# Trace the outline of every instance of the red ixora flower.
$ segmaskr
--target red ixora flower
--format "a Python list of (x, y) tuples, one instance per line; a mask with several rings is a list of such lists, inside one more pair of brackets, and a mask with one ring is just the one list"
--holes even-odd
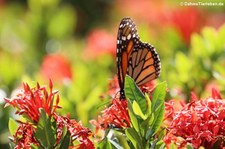
[[(58, 91), (53, 91), (53, 85), (51, 80), (50, 79), (49, 86), (49, 94), (46, 87), (40, 87), (40, 86), (37, 82), (37, 86), (33, 88), (30, 88), (28, 84), (23, 83), (23, 89), (21, 92), (11, 99), (4, 98), (7, 103), (5, 106), (9, 106), (10, 105), (16, 108), (17, 109), (16, 114), (22, 115), (24, 114), (28, 116), (34, 123), (38, 123), (39, 117), (39, 109), (42, 108), (46, 111), (47, 114), (51, 117), (54, 112), (55, 112), (57, 108), (61, 108), (60, 107), (59, 105), (58, 107), (59, 99)], [(56, 95), (56, 100), (54, 104), (54, 98)]]
[[(75, 146), (70, 146), (70, 148), (83, 149), (94, 149), (94, 145), (89, 138), (92, 134), (89, 129), (82, 126), (81, 122), (77, 122), (69, 117), (69, 115), (65, 116), (61, 116), (56, 113), (56, 109), (61, 107), (58, 105), (59, 101), (59, 96), (57, 91), (53, 91), (53, 85), (50, 79), (49, 87), (49, 91), (47, 91), (46, 87), (41, 87), (37, 82), (37, 86), (33, 88), (30, 88), (29, 85), (24, 83), (22, 92), (17, 94), (17, 96), (10, 99), (6, 99), (7, 105), (5, 106), (11, 105), (17, 109), (16, 114), (23, 115), (21, 114), (26, 114), (30, 119), (25, 122), (19, 121), (19, 126), (16, 132), (11, 140), (16, 144), (15, 148), (18, 149), (22, 148), (31, 149), (31, 144), (38, 146), (40, 146), (38, 141), (35, 138), (36, 129), (38, 124), (40, 114), (39, 113), (40, 108), (44, 109), (48, 116), (52, 118), (56, 123), (56, 146), (61, 141), (64, 136), (63, 135), (64, 128), (67, 128), (71, 138), (71, 142), (77, 141)], [(56, 100), (54, 104), (54, 98), (56, 95)], [(34, 122), (30, 122), (31, 119)]]
[(64, 126), (65, 127), (66, 127), (70, 134), (72, 139), (72, 142), (76, 140), (80, 142), (79, 143), (77, 146), (75, 146), (69, 148), (87, 149), (94, 149), (94, 145), (90, 139), (89, 138), (92, 134), (90, 130), (82, 126), (81, 122), (77, 122), (73, 119), (70, 119), (70, 117), (68, 114), (66, 117), (55, 114), (54, 117), (56, 121), (57, 127), (57, 142), (59, 142), (62, 137), (63, 133)]
[(184, 106), (183, 109), (173, 114), (173, 119), (170, 124), (168, 128), (168, 134), (164, 137), (164, 141), (168, 148), (171, 142), (176, 144), (180, 148), (184, 147), (187, 143), (191, 143), (194, 148), (198, 148), (203, 145), (206, 149), (210, 149), (217, 141), (218, 147), (224, 147), (225, 145), (224, 139), (225, 135), (225, 99), (222, 99), (220, 93), (216, 90), (212, 88), (212, 97), (200, 100), (196, 100), (196, 96), (192, 95), (192, 101)]
[(16, 132), (13, 136), (13, 138), (9, 138), (15, 143), (17, 143), (15, 147), (15, 149), (19, 149), (23, 148), (27, 149), (31, 149), (31, 144), (33, 144), (37, 146), (39, 146), (39, 144), (35, 138), (34, 135), (34, 131), (35, 133), (36, 128), (32, 127), (34, 126), (27, 122), (26, 123), (20, 122), (20, 126), (18, 127)]
[(100, 116), (98, 116), (98, 120), (91, 120), (90, 123), (96, 126), (96, 133), (97, 133), (99, 129), (106, 129), (111, 127), (116, 128), (126, 128), (130, 127), (130, 121), (128, 112), (128, 108), (127, 101), (125, 100), (121, 100), (118, 98), (114, 98), (111, 103), (110, 107), (106, 108), (102, 111), (101, 110), (102, 115)]

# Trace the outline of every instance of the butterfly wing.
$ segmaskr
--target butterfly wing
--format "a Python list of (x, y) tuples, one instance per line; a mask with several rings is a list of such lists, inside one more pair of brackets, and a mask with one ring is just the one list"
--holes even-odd
[(119, 85), (121, 90), (120, 89), (121, 98), (125, 98), (124, 91), (124, 80), (127, 73), (128, 62), (130, 58), (130, 56), (133, 50), (136, 43), (139, 39), (139, 36), (138, 38), (136, 27), (133, 21), (129, 18), (124, 18), (121, 22), (119, 26), (119, 28), (117, 38), (117, 69)]
[(160, 60), (158, 55), (154, 47), (147, 43), (143, 43), (141, 42), (137, 33), (136, 25), (134, 23), (130, 18), (124, 18), (121, 22), (119, 27), (117, 39), (117, 68), (118, 78), (120, 89), (120, 98), (123, 99), (125, 98), (124, 91), (124, 81), (126, 74), (127, 74), (132, 77), (135, 81), (137, 85), (141, 85), (146, 83), (158, 77), (160, 73)]
[(160, 60), (158, 55), (154, 47), (147, 43), (145, 43), (139, 42), (139, 43), (135, 45), (133, 50), (130, 56), (127, 70), (127, 74), (132, 77), (135, 81), (137, 85), (142, 85), (156, 78), (160, 75)]

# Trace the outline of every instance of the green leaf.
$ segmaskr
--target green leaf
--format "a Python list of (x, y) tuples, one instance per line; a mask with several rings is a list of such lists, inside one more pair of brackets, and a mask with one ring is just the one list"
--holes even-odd
[(142, 111), (139, 106), (137, 102), (135, 100), (132, 105), (133, 110), (135, 114), (139, 116), (144, 120), (146, 119), (146, 117), (142, 112)]
[(131, 122), (132, 125), (137, 132), (139, 132), (139, 126), (137, 118), (135, 115), (134, 111), (133, 110), (132, 105), (130, 100), (128, 100), (128, 111)]
[(152, 98), (152, 106), (151, 110), (152, 108), (152, 113), (156, 111), (158, 107), (162, 104), (164, 104), (164, 100), (166, 93), (166, 82), (161, 82), (163, 83), (158, 84), (154, 90)]
[(148, 95), (149, 94), (145, 94), (145, 96), (147, 103), (147, 111), (146, 115), (148, 116), (151, 115), (152, 111), (151, 107), (152, 109), (152, 104), (150, 99)]
[(97, 149), (112, 149), (112, 146), (107, 137), (105, 137), (102, 141), (98, 143)]
[[(140, 126), (141, 134), (143, 137), (146, 137), (146, 134), (149, 128), (150, 120), (151, 122), (153, 118), (152, 115), (150, 115), (146, 118), (148, 119), (146, 119), (142, 122)], [(146, 140), (147, 140), (147, 139), (146, 138)]]
[[(186, 147), (188, 149), (194, 149), (191, 144), (188, 143)], [(204, 149), (204, 147), (202, 147), (202, 149)], [(201, 148), (200, 146), (199, 149), (201, 149)]]
[(35, 135), (36, 138), (41, 145), (42, 146), (49, 149), (53, 149), (54, 147), (54, 145), (56, 141), (55, 134), (55, 130), (52, 126), (52, 124), (51, 120), (48, 116), (44, 110), (45, 109), (40, 109), (39, 112), (40, 112), (40, 116), (38, 124)]
[(127, 98), (133, 102), (134, 101), (136, 101), (140, 107), (143, 113), (145, 114), (147, 109), (146, 105), (146, 101), (145, 97), (137, 86), (134, 81), (130, 76), (126, 76), (125, 81), (125, 94), (126, 98)]
[(13, 142), (9, 142), (9, 145), (10, 149), (15, 149), (15, 143)]
[(125, 130), (125, 133), (127, 137), (132, 143), (135, 148), (140, 148), (140, 149), (144, 148), (143, 144), (142, 143), (142, 139), (141, 138), (135, 130), (134, 128), (129, 128)]
[(149, 138), (153, 137), (154, 133), (154, 131), (152, 127), (148, 127), (150, 128), (147, 128), (146, 135), (145, 136), (146, 140), (151, 139)]
[(149, 134), (148, 134), (146, 138), (149, 138), (157, 132), (160, 127), (163, 120), (164, 112), (164, 104), (160, 104), (162, 105), (154, 112), (154, 118), (152, 123), (151, 124), (151, 129), (152, 129)]
[(155, 148), (158, 149), (165, 149), (165, 144), (163, 140), (161, 139), (157, 141)]
[(156, 140), (151, 141), (151, 148), (149, 149), (155, 149), (156, 147), (156, 143), (158, 142), (158, 138), (154, 139)]
[(172, 142), (169, 146), (170, 149), (178, 149), (178, 147), (173, 143)]
[(14, 135), (15, 134), (18, 127), (18, 125), (16, 121), (14, 119), (10, 118), (9, 119), (9, 123), (8, 124), (9, 130), (11, 135)]
[(151, 101), (146, 93), (145, 96), (147, 103), (147, 112), (145, 117), (147, 117), (143, 122), (142, 121), (140, 125), (141, 135), (144, 137), (146, 137), (146, 134), (149, 128), (150, 121), (151, 122), (152, 122), (154, 118), (154, 115), (152, 114), (151, 105)]
[(123, 149), (123, 147), (119, 144), (117, 144), (119, 143), (114, 140), (109, 139), (109, 141), (113, 146), (114, 147), (117, 149)]
[(31, 149), (39, 149), (39, 147), (33, 144), (29, 145), (31, 146)]
[(164, 113), (164, 100), (166, 93), (166, 82), (161, 82), (163, 83), (158, 84), (155, 89), (152, 97), (152, 111), (154, 118), (153, 122), (151, 123), (151, 127), (152, 131), (149, 131), (152, 133), (150, 133), (145, 137), (149, 138), (159, 130), (157, 129), (159, 129), (163, 119)]
[(68, 148), (70, 144), (71, 138), (71, 136), (68, 130), (66, 134), (63, 138), (62, 140), (62, 144), (61, 142), (59, 149), (68, 149)]

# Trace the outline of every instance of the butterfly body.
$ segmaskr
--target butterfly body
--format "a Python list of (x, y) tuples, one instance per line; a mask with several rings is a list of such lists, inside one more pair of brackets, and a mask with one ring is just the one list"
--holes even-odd
[(120, 88), (120, 99), (125, 99), (124, 88), (124, 81), (126, 75), (128, 75), (132, 77), (135, 81), (137, 85), (142, 85), (156, 78), (160, 75), (160, 60), (158, 55), (154, 47), (148, 43), (145, 43), (141, 42), (137, 32), (136, 26), (133, 21), (129, 18), (125, 18), (120, 22), (117, 38), (117, 66), (118, 80)]

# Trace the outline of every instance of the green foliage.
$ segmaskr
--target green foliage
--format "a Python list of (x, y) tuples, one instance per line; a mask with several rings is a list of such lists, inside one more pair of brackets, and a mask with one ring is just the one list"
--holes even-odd
[(110, 142), (106, 136), (100, 143), (98, 143), (97, 149), (104, 149), (105, 148), (110, 149), (114, 148), (112, 146), (112, 144), (110, 144)]
[[(225, 85), (224, 83), (225, 75), (224, 71), (220, 71), (223, 66), (224, 69), (224, 60), (225, 56), (224, 49), (225, 38), (224, 40), (225, 34), (225, 25), (222, 25), (217, 32), (214, 28), (207, 27), (202, 30), (202, 36), (195, 34), (192, 36), (191, 45), (191, 50), (189, 56), (190, 60), (191, 58), (193, 63), (191, 66), (193, 68), (189, 71), (193, 72), (191, 77), (188, 81), (192, 81), (189, 88), (194, 88), (194, 85), (198, 84), (199, 88), (197, 88), (198, 92), (202, 93), (206, 85), (214, 80), (220, 80), (222, 81), (218, 81), (218, 84), (223, 86)], [(219, 67), (219, 70), (215, 69)]]
[(170, 60), (168, 64), (164, 63), (162, 67), (163, 72), (170, 72), (166, 74), (162, 74), (163, 80), (170, 80), (168, 82), (169, 88), (178, 88), (183, 92), (185, 99), (189, 99), (190, 95), (190, 92), (194, 90), (200, 97), (203, 94), (205, 94), (205, 88), (211, 83), (217, 86), (217, 85), (221, 87), (225, 85), (225, 81), (224, 61), (225, 57), (224, 48), (225, 24), (217, 30), (211, 27), (206, 27), (202, 29), (201, 34), (194, 33), (191, 38), (190, 50), (185, 52), (178, 51), (174, 51), (174, 60)]
[(56, 141), (56, 135), (55, 137), (56, 132), (56, 128), (53, 127), (54, 125), (50, 118), (48, 116), (46, 112), (42, 109), (40, 109), (40, 116), (36, 131), (35, 136), (38, 141), (43, 148), (48, 147), (46, 148), (53, 149)]
[(16, 130), (17, 130), (18, 126), (15, 120), (11, 118), (9, 118), (9, 120), (8, 127), (11, 135), (15, 134)]
[[(125, 130), (125, 133), (128, 139), (132, 144), (134, 148), (155, 148), (157, 143), (158, 142), (162, 140), (158, 139), (153, 136), (159, 131), (163, 118), (164, 114), (164, 100), (166, 93), (166, 84), (165, 82), (158, 84), (154, 90), (151, 102), (148, 97), (148, 95), (144, 96), (140, 91), (133, 80), (133, 79), (128, 76), (126, 76), (125, 83), (125, 94), (128, 101), (129, 116), (130, 116), (131, 123), (133, 127), (129, 128)], [(140, 107), (145, 107), (145, 110), (144, 110)], [(145, 102), (140, 102), (140, 100), (144, 101)]]
[[(89, 124), (89, 120), (96, 116), (96, 112), (97, 113), (105, 106), (99, 106), (102, 102), (99, 98), (105, 91), (106, 93), (108, 76), (110, 75), (110, 71), (109, 69), (111, 65), (112, 61), (111, 57), (106, 56), (106, 57), (101, 59), (104, 61), (103, 65), (101, 61), (100, 61), (89, 63), (82, 63), (78, 62), (74, 67), (74, 76), (70, 86), (62, 88), (61, 88), (63, 92), (62, 93), (63, 98), (67, 99), (67, 102), (64, 101), (60, 104), (64, 107), (64, 111), (60, 111), (64, 114), (70, 113), (72, 117), (81, 120), (84, 125), (88, 125)], [(91, 64), (95, 62), (95, 65)], [(100, 71), (95, 71), (98, 70)]]
[[(19, 81), (24, 69), (24, 67), (21, 62), (21, 59), (19, 57), (10, 55), (7, 51), (7, 53), (1, 53), (0, 51), (0, 60), (1, 58), (0, 65), (0, 69), (3, 71), (0, 71), (0, 88), (4, 88), (6, 91), (10, 92), (14, 89), (14, 85)], [(8, 86), (5, 86), (6, 85)]]
[(69, 131), (63, 131), (66, 132), (66, 133), (63, 138), (59, 147), (59, 149), (68, 149), (71, 139), (71, 137)]
[(164, 100), (166, 95), (166, 82), (164, 82), (159, 84), (158, 84), (154, 90), (154, 94), (153, 92), (151, 107), (152, 111), (151, 111), (154, 118), (154, 120), (150, 124), (151, 128), (152, 129), (147, 132), (151, 132), (151, 131), (153, 132), (147, 135), (149, 136), (146, 136), (147, 139), (151, 137), (158, 131), (161, 125), (163, 119), (165, 108), (164, 104)]
[[(57, 144), (57, 147), (56, 144), (56, 126), (57, 128), (55, 121), (47, 115), (47, 113), (43, 110), (45, 109), (40, 109), (39, 112), (40, 112), (40, 116), (39, 121), (37, 125), (36, 131), (34, 135), (37, 140), (41, 146), (39, 147), (35, 146), (37, 145), (32, 144), (31, 148), (33, 149), (42, 148), (46, 148), (51, 149), (55, 148), (60, 149), (68, 149), (69, 146), (71, 142), (71, 134), (67, 130), (65, 126), (62, 133), (62, 137)], [(18, 125), (16, 121), (11, 118), (10, 117), (9, 124), (9, 128), (11, 135), (13, 135), (15, 134), (18, 127)], [(14, 148), (15, 144), (12, 142), (10, 142), (10, 148)], [(32, 135), (31, 133), (30, 135)]]
[(130, 76), (126, 76), (125, 81), (125, 92), (126, 98), (128, 102), (128, 111), (131, 123), (131, 127), (124, 129), (109, 129), (106, 134), (104, 139), (98, 144), (98, 149), (109, 148), (115, 148), (120, 149), (121, 147), (120, 145), (121, 143), (112, 138), (108, 137), (108, 135), (110, 132), (116, 135), (116, 131), (121, 132), (119, 133), (125, 134), (128, 147), (132, 149), (147, 149), (151, 148), (158, 149), (165, 147), (163, 140), (162, 142), (163, 135), (159, 134), (162, 132), (161, 127), (162, 122), (164, 115), (164, 100), (166, 93), (166, 84), (165, 82), (158, 84), (154, 90), (151, 101), (148, 95), (144, 95), (136, 85), (132, 78)]
[(126, 77), (131, 79), (126, 79), (125, 82), (126, 97), (130, 97), (129, 98), (132, 102), (135, 101), (139, 104), (140, 108), (142, 111), (143, 112), (145, 113), (147, 108), (145, 102), (146, 104), (145, 98), (141, 91), (140, 90), (129, 76)]

